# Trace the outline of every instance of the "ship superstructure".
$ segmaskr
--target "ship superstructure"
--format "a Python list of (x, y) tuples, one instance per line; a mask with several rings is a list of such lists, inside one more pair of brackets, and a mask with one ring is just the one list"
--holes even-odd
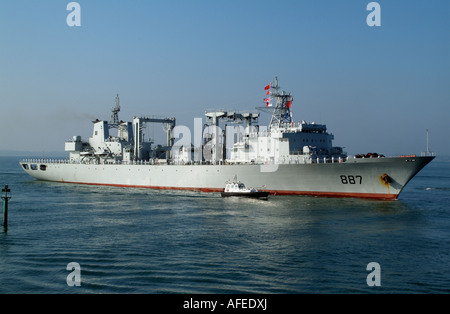
[[(88, 184), (167, 189), (182, 189), (218, 192), (222, 190), (224, 182), (237, 175), (249, 185), (265, 185), (265, 190), (275, 194), (288, 194), (395, 199), (409, 180), (428, 163), (432, 160), (434, 156), (417, 157), (413, 155), (401, 157), (386, 157), (379, 155), (349, 157), (342, 147), (333, 146), (334, 134), (328, 133), (326, 125), (306, 122), (295, 123), (291, 111), (293, 100), (291, 95), (281, 90), (276, 77), (266, 88), (265, 107), (259, 109), (271, 113), (270, 125), (259, 126), (260, 112), (218, 109), (205, 111), (206, 122), (199, 127), (200, 138), (189, 141), (190, 137), (176, 126), (176, 119), (172, 117), (137, 116), (130, 122), (119, 121), (120, 102), (117, 94), (110, 121), (98, 120), (93, 121), (93, 133), (86, 142), (78, 135), (65, 143), (65, 149), (69, 154), (69, 160), (56, 162), (46, 160), (20, 161), (24, 170), (32, 176), (42, 180)], [(166, 134), (165, 144), (156, 145), (151, 139), (146, 141), (143, 130), (148, 122), (162, 124)], [(117, 129), (117, 135), (112, 135), (111, 129)]]

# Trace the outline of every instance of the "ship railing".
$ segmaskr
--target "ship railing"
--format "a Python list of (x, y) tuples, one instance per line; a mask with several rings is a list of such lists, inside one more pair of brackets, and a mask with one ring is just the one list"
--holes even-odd
[(303, 156), (303, 158), (298, 158), (302, 155), (293, 155), (294, 157), (287, 158), (283, 158), (278, 162), (281, 164), (319, 164), (338, 163), (342, 163), (347, 161), (349, 157), (323, 157)]
[(436, 155), (436, 153), (434, 152), (427, 151), (425, 152), (421, 152), (421, 157), (435, 157)]
[(68, 159), (43, 159), (45, 158), (38, 159), (28, 158), (26, 159), (21, 159), (20, 161), (21, 163), (25, 163), (48, 164), (66, 164), (75, 163)]
[[(234, 161), (230, 160), (222, 161), (222, 160), (214, 162), (208, 161), (194, 161), (184, 160), (164, 162), (152, 160), (134, 160), (130, 161), (108, 160), (100, 163), (102, 164), (119, 165), (195, 165), (220, 165), (243, 164), (305, 164), (340, 163), (348, 161), (348, 157), (343, 157), (335, 158), (334, 156), (330, 157), (317, 157), (309, 156), (300, 158), (301, 155), (291, 155), (291, 157), (287, 157), (281, 158), (276, 162), (272, 160), (238, 160)], [(51, 164), (100, 164), (97, 159), (76, 160), (66, 159), (21, 159), (20, 163)]]

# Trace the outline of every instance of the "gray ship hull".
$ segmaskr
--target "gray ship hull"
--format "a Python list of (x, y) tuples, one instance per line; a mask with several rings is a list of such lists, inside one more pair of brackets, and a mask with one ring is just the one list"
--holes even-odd
[(255, 187), (262, 191), (267, 191), (274, 195), (303, 195), (337, 197), (351, 197), (381, 199), (396, 199), (407, 183), (424, 167), (435, 157), (390, 157), (388, 158), (351, 158), (344, 162), (328, 163), (264, 165), (243, 164), (239, 165), (170, 165), (128, 164), (88, 164), (63, 162), (35, 161), (21, 161), (20, 164), (29, 175), (40, 180), (70, 183), (126, 187), (162, 189), (195, 190), (206, 192), (222, 192), (226, 181), (236, 177), (250, 187)]

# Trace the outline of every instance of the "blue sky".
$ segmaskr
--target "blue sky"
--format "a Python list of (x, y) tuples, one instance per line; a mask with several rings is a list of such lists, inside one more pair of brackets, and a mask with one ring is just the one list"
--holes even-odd
[[(370, 27), (366, 24), (368, 0), (282, 0), (278, 1), (254, 0), (198, 0), (170, 1), (80, 0), (81, 14), (81, 27), (69, 27), (66, 22), (68, 0), (0, 0), (0, 149), (44, 152), (63, 151), (65, 140), (77, 134), (86, 139), (92, 132), (92, 118), (109, 119), (116, 93), (120, 94), (121, 106), (120, 119), (131, 120), (134, 115), (156, 115), (177, 117), (177, 124), (191, 127), (195, 117), (203, 117), (204, 109), (219, 108), (250, 110), (263, 105), (264, 87), (277, 75), (282, 88), (294, 96), (293, 110), (294, 120), (325, 123), (335, 136), (334, 144), (342, 146), (351, 154), (373, 152), (391, 155), (421, 153), (426, 147), (426, 128), (430, 133), (430, 148), (442, 156), (450, 154), (450, 0), (413, 0), (377, 1), (381, 8), (381, 27)], [(259, 123), (267, 125), (268, 117), (264, 113)]]

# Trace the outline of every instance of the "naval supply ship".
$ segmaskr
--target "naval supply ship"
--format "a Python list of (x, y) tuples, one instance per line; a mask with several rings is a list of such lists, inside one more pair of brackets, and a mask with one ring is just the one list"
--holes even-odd
[[(110, 120), (93, 120), (93, 133), (88, 140), (82, 140), (81, 136), (76, 136), (65, 142), (65, 150), (70, 154), (67, 160), (40, 159), (20, 161), (20, 166), (30, 175), (39, 180), (94, 185), (141, 188), (187, 190), (210, 192), (222, 192), (226, 182), (237, 176), (244, 183), (275, 195), (302, 195), (336, 197), (351, 197), (381, 199), (396, 199), (407, 183), (434, 158), (434, 154), (426, 153), (421, 156), (409, 155), (390, 157), (375, 153), (350, 156), (341, 147), (333, 146), (334, 135), (328, 132), (326, 125), (312, 122), (294, 122), (291, 110), (293, 99), (290, 93), (280, 90), (277, 77), (264, 88), (265, 106), (257, 107), (258, 111), (239, 111), (219, 109), (205, 111), (205, 123), (198, 117), (193, 142), (188, 127), (177, 126), (175, 117), (137, 116), (130, 122), (119, 121), (120, 102), (117, 94)], [(146, 141), (144, 131), (146, 123), (161, 123), (166, 135), (165, 143), (156, 145), (151, 139)], [(262, 111), (271, 113), (269, 126), (259, 126), (258, 121)]]

